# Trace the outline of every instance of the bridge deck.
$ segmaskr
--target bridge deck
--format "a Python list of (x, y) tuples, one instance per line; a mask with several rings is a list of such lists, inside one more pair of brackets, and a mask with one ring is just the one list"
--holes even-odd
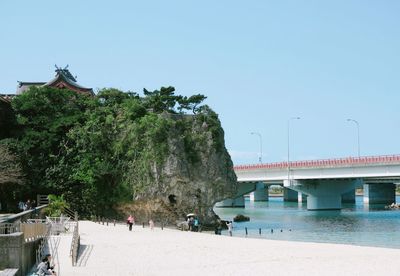
[[(384, 156), (374, 156), (356, 157), (352, 157), (332, 159), (309, 160), (301, 161), (293, 161), (289, 162), (290, 168), (311, 168), (334, 167), (364, 166), (370, 166), (382, 164), (400, 164), (400, 155), (386, 155)], [(242, 165), (234, 166), (234, 170), (241, 170), (264, 169), (284, 169), (288, 167), (288, 162), (276, 162), (274, 163), (256, 164), (246, 165)]]

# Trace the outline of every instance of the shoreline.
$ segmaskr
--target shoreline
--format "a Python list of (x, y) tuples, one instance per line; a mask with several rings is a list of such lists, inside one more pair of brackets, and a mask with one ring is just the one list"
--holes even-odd
[[(80, 221), (81, 248), (77, 266), (73, 268), (68, 257), (69, 247), (60, 248), (60, 274), (67, 275), (189, 275), (222, 275), (308, 275), (344, 275), (396, 275), (400, 269), (400, 265), (396, 261), (400, 253), (398, 249), (323, 243), (274, 240), (238, 237), (231, 237), (224, 235), (215, 235), (209, 232), (188, 232), (167, 228), (162, 229), (156, 228), (152, 231), (147, 227), (135, 226), (130, 233), (125, 225), (107, 226), (87, 221)], [(358, 265), (355, 273), (355, 264)]]

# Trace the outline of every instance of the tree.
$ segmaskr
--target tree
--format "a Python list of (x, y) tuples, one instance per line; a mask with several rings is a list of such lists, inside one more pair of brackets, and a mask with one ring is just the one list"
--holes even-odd
[(18, 184), (22, 184), (23, 180), (21, 167), (15, 155), (11, 153), (5, 145), (0, 144), (0, 157), (1, 155), (0, 162), (0, 187), (4, 187), (6, 185)]
[(11, 136), (13, 128), (15, 128), (15, 118), (14, 113), (12, 109), (11, 104), (9, 101), (4, 99), (0, 97), (0, 139), (6, 138)]
[(58, 196), (51, 194), (49, 196), (48, 194), (49, 203), (48, 207), (46, 209), (46, 214), (51, 217), (60, 217), (64, 212), (65, 208), (69, 208), (69, 206), (67, 202), (65, 200), (63, 196), (64, 195)]
[(182, 114), (184, 111), (185, 110), (191, 110), (195, 115), (199, 110), (198, 105), (202, 103), (207, 97), (203, 95), (199, 94), (198, 94), (187, 97), (180, 97), (182, 98), (178, 99), (178, 103), (181, 105), (178, 108), (178, 109)]
[[(176, 114), (177, 110), (183, 115), (186, 111), (201, 112), (193, 120), (207, 121), (210, 129), (214, 126), (212, 118), (206, 120), (207, 113), (213, 113), (200, 104), (207, 98), (200, 94), (187, 97), (176, 95), (174, 87), (162, 87), (151, 92), (144, 89), (144, 97), (139, 97), (136, 93), (130, 92), (126, 93), (117, 89), (109, 88), (100, 90), (96, 97), (81, 95), (69, 90), (46, 87), (34, 87), (15, 97), (12, 103), (17, 123), (15, 135), (9, 142), (10, 149), (20, 157), (24, 174), (29, 175), (28, 183), (24, 186), (27, 198), (38, 193), (47, 193), (63, 195), (63, 199), (69, 203), (72, 209), (84, 217), (94, 214), (104, 216), (109, 214), (115, 204), (132, 199), (133, 195), (145, 192), (156, 187), (158, 180), (161, 176), (162, 168), (170, 149), (168, 142), (171, 129), (177, 123), (169, 116), (159, 115), (166, 112)], [(185, 148), (189, 148), (200, 139), (185, 139)], [(192, 135), (191, 125), (188, 121), (185, 133)], [(217, 117), (215, 134), (218, 135), (218, 122)], [(181, 125), (185, 124), (183, 119)]]
[(171, 87), (163, 87), (159, 90), (155, 90), (151, 92), (145, 89), (143, 90), (145, 95), (144, 102), (144, 106), (148, 109), (152, 109), (152, 111), (156, 113), (160, 113), (164, 111), (171, 113), (176, 113), (174, 109), (177, 102), (183, 97), (175, 95), (175, 88), (170, 86)]
[[(15, 201), (13, 194), (17, 193), (24, 181), (21, 166), (15, 155), (4, 145), (0, 143), (0, 202), (2, 206), (2, 209), (11, 209), (7, 205)], [(11, 206), (15, 206), (15, 204), (11, 204)]]
[(65, 146), (65, 137), (69, 130), (85, 121), (85, 110), (89, 108), (93, 103), (93, 99), (85, 95), (81, 95), (66, 89), (59, 89), (48, 87), (33, 87), (22, 94), (15, 97), (12, 102), (12, 106), (16, 115), (18, 126), (18, 131), (12, 144), (13, 149), (21, 158), (23, 169), (26, 175), (29, 175), (29, 185), (26, 192), (34, 194), (54, 192), (55, 187), (51, 181), (44, 181), (47, 169), (55, 164), (60, 156), (61, 151)]

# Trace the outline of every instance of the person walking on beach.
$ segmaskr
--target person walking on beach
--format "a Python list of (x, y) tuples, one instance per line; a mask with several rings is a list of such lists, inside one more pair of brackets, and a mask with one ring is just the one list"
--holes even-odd
[(194, 231), (193, 225), (194, 227), (194, 221), (193, 217), (189, 217), (188, 222), (189, 231)]
[(132, 231), (132, 226), (134, 223), (134, 219), (132, 215), (129, 215), (128, 220), (127, 218), (127, 223), (129, 226), (129, 231)]
[(230, 221), (226, 222), (226, 224), (228, 228), (228, 232), (230, 236), (232, 236), (232, 232), (233, 226), (232, 221), (228, 222)]
[(149, 226), (151, 230), (154, 230), (154, 222), (151, 218), (149, 221)]

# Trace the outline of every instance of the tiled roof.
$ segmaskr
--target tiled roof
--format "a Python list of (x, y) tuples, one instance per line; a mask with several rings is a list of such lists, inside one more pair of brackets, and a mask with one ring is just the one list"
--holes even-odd
[(76, 91), (82, 93), (88, 93), (94, 95), (92, 88), (87, 88), (80, 85), (76, 82), (76, 78), (69, 72), (67, 65), (64, 69), (56, 66), (56, 76), (51, 80), (47, 82), (17, 82), (19, 83), (16, 94), (20, 94), (27, 90), (30, 86), (49, 86), (61, 88), (68, 88)]

